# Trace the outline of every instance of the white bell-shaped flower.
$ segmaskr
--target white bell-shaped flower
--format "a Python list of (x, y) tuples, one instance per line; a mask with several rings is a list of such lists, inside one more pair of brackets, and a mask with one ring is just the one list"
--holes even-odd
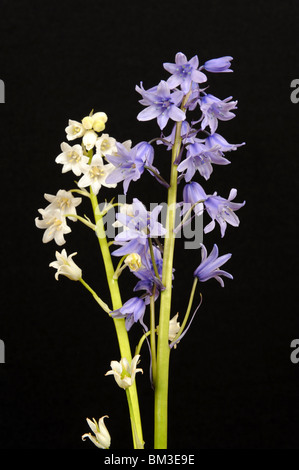
[(104, 375), (114, 375), (115, 380), (119, 386), (121, 388), (125, 389), (131, 386), (134, 382), (136, 373), (141, 372), (143, 373), (143, 370), (140, 368), (136, 368), (138, 362), (141, 355), (137, 355), (132, 359), (131, 366), (126, 358), (122, 358), (119, 362), (115, 361), (111, 361), (110, 365), (111, 369)]
[(58, 281), (59, 275), (63, 275), (72, 280), (77, 281), (81, 279), (82, 275), (82, 271), (71, 258), (77, 254), (76, 252), (68, 256), (65, 249), (63, 249), (60, 254), (57, 250), (55, 254), (57, 260), (52, 262), (48, 265), (58, 270), (55, 274), (55, 279)]
[(83, 442), (88, 437), (98, 448), (103, 449), (109, 449), (111, 442), (111, 438), (106, 426), (104, 422), (104, 418), (108, 418), (108, 416), (102, 416), (104, 417), (100, 418), (98, 422), (93, 418), (93, 421), (88, 418), (86, 419), (88, 424), (94, 435), (90, 433), (85, 433), (82, 437)]

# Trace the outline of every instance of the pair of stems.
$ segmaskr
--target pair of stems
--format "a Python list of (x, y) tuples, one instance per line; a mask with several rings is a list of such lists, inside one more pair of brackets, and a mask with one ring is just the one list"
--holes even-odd
[[(177, 181), (178, 177), (177, 160), (181, 146), (181, 132), (182, 122), (178, 122), (176, 126), (175, 139), (172, 150), (170, 180), (168, 191), (166, 230), (163, 258), (162, 283), (165, 289), (161, 292), (160, 297), (159, 331), (156, 348), (155, 312), (154, 293), (151, 297), (150, 306), (150, 339), (152, 354), (152, 368), (155, 393), (154, 418), (154, 449), (167, 449), (168, 417), (168, 392), (170, 351), (169, 340), (169, 324), (171, 311), (173, 263), (175, 242), (175, 226), (177, 195)], [(98, 208), (98, 199), (90, 189), (90, 197), (95, 219), (96, 230), (105, 267), (106, 275), (110, 292), (113, 310), (121, 308), (122, 304), (118, 283), (114, 276), (115, 272), (101, 215)], [(134, 382), (126, 391), (131, 421), (134, 449), (143, 448), (143, 437), (140, 413), (136, 383)], [(126, 357), (130, 364), (132, 358), (130, 345), (124, 319), (113, 319), (120, 349), (121, 357)], [(181, 109), (185, 110), (185, 105), (190, 94), (184, 97)]]

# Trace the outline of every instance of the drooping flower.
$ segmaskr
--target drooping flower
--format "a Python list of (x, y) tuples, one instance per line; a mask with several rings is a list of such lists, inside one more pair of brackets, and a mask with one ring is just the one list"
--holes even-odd
[(57, 250), (55, 254), (57, 260), (52, 262), (48, 265), (58, 270), (55, 274), (55, 279), (58, 281), (59, 275), (63, 275), (71, 280), (78, 281), (82, 276), (82, 271), (71, 258), (78, 253), (73, 253), (68, 256), (66, 251), (67, 250), (63, 249), (60, 254)]
[(217, 152), (221, 155), (225, 154), (224, 153), (224, 152), (233, 151), (237, 150), (238, 147), (245, 145), (245, 141), (239, 144), (230, 144), (224, 137), (217, 133), (216, 133), (209, 135), (205, 140), (205, 144), (210, 150), (215, 147), (215, 152)]
[(82, 141), (87, 151), (88, 151), (94, 148), (95, 145), (98, 138), (98, 136), (96, 132), (92, 129), (90, 130), (88, 130), (84, 133)]
[(97, 195), (102, 185), (103, 186), (110, 188), (116, 187), (116, 183), (112, 184), (108, 184), (106, 181), (107, 176), (114, 170), (114, 166), (110, 163), (104, 164), (102, 157), (99, 155), (94, 155), (92, 159), (90, 164), (84, 165), (83, 170), (83, 175), (78, 182), (78, 187), (82, 188), (89, 186), (91, 186), (93, 193)]
[(154, 301), (158, 298), (159, 294), (164, 288), (161, 280), (162, 278), (163, 258), (160, 249), (153, 245), (152, 247), (155, 266), (154, 266), (152, 258), (149, 247), (145, 246), (141, 257), (142, 265), (139, 269), (134, 272), (135, 277), (139, 279), (133, 290), (134, 292), (142, 290), (146, 292), (143, 294), (143, 298), (146, 305), (150, 304), (150, 297), (154, 295)]
[(201, 253), (202, 259), (200, 264), (194, 272), (194, 276), (198, 278), (200, 282), (204, 282), (212, 278), (214, 278), (219, 282), (222, 287), (224, 287), (224, 283), (222, 277), (220, 276), (224, 276), (233, 279), (233, 276), (229, 273), (225, 271), (218, 269), (231, 258), (231, 254), (226, 254), (218, 257), (218, 248), (215, 243), (212, 250), (208, 256), (206, 248), (202, 243), (201, 248)]
[(204, 83), (207, 79), (206, 75), (202, 72), (198, 70), (199, 62), (197, 54), (188, 61), (186, 55), (180, 52), (175, 55), (175, 63), (164, 63), (163, 66), (168, 72), (172, 74), (170, 78), (167, 81), (168, 84), (171, 90), (172, 89), (180, 85), (182, 91), (186, 95), (190, 90), (191, 84), (192, 82), (199, 83)]
[[(151, 165), (153, 158), (153, 148), (145, 142), (142, 142), (134, 147), (129, 149), (121, 143), (116, 143), (117, 151), (115, 155), (106, 154), (106, 160), (110, 162), (114, 167), (114, 169), (107, 178), (107, 183), (116, 183), (123, 181), (124, 194), (126, 194), (131, 181), (137, 181), (144, 171), (145, 165)], [(152, 152), (149, 150), (152, 149)]]
[(114, 244), (123, 246), (113, 252), (113, 255), (121, 256), (135, 252), (141, 255), (148, 249), (148, 237), (155, 238), (166, 234), (166, 230), (163, 226), (157, 219), (162, 209), (162, 205), (158, 205), (151, 211), (147, 211), (144, 205), (137, 198), (133, 198), (133, 203), (130, 208), (130, 215), (120, 212), (116, 214), (116, 218), (120, 225), (125, 227), (125, 230), (117, 234), (114, 241)]
[(206, 71), (215, 73), (226, 72), (234, 72), (230, 68), (233, 57), (229, 56), (223, 56), (223, 57), (212, 59), (205, 62), (203, 67)]
[(65, 128), (66, 136), (69, 141), (72, 140), (76, 139), (83, 136), (85, 132), (85, 128), (83, 127), (82, 123), (79, 122), (74, 120), (69, 120), (68, 122), (68, 126)]
[(38, 211), (42, 216), (41, 221), (38, 217), (34, 220), (37, 227), (45, 230), (42, 240), (43, 243), (47, 243), (54, 239), (57, 245), (62, 245), (65, 243), (64, 234), (71, 233), (71, 228), (67, 225), (66, 220), (59, 209), (49, 211), (44, 209), (38, 209)]
[(183, 199), (184, 207), (181, 214), (183, 214), (193, 206), (194, 213), (198, 216), (203, 215), (204, 206), (204, 202), (206, 198), (206, 195), (201, 186), (196, 182), (190, 182), (184, 186), (183, 193)]
[[(45, 211), (52, 211), (56, 209), (60, 210), (62, 216), (66, 216), (68, 214), (72, 214), (77, 215), (76, 208), (82, 201), (82, 198), (78, 197), (74, 197), (70, 191), (63, 190), (59, 190), (55, 195), (48, 194), (44, 194), (45, 199), (50, 203), (45, 209)], [(76, 217), (67, 217), (73, 221), (77, 221)]]
[(142, 322), (146, 307), (145, 303), (142, 299), (137, 297), (133, 297), (124, 303), (121, 308), (115, 310), (110, 314), (114, 318), (125, 318), (125, 325), (128, 332), (134, 323), (137, 323), (138, 321)]
[(184, 177), (186, 182), (190, 182), (197, 170), (207, 181), (209, 179), (211, 174), (213, 171), (213, 164), (222, 165), (226, 165), (230, 163), (230, 161), (224, 158), (219, 151), (220, 146), (216, 145), (210, 148), (205, 145), (205, 141), (201, 139), (194, 139), (194, 142), (189, 144), (187, 148), (186, 158), (179, 164), (178, 169), (179, 172), (185, 172)]
[(239, 226), (240, 221), (235, 212), (245, 205), (245, 201), (242, 203), (235, 203), (231, 201), (235, 198), (237, 194), (237, 190), (234, 188), (230, 191), (228, 199), (222, 197), (217, 195), (217, 193), (207, 197), (205, 201), (205, 207), (208, 213), (212, 220), (204, 229), (204, 233), (208, 233), (214, 229), (216, 220), (220, 224), (221, 236), (222, 238), (225, 234), (227, 223), (235, 227)]
[(135, 379), (135, 375), (139, 372), (143, 373), (143, 370), (141, 368), (137, 368), (137, 364), (139, 361), (140, 355), (137, 355), (132, 359), (131, 366), (126, 358), (122, 358), (119, 362), (115, 361), (111, 361), (110, 365), (111, 369), (104, 375), (114, 375), (115, 380), (120, 388), (126, 389), (132, 385)]
[(137, 271), (141, 268), (142, 264), (141, 256), (137, 253), (131, 253), (125, 258), (124, 263), (125, 265), (129, 267), (130, 271), (136, 272)]
[(111, 438), (106, 426), (104, 422), (104, 418), (108, 418), (107, 415), (100, 418), (98, 422), (93, 418), (91, 421), (88, 417), (86, 420), (90, 428), (94, 434), (94, 436), (90, 433), (85, 433), (82, 437), (83, 442), (88, 437), (98, 448), (103, 449), (109, 449), (111, 442)]
[(82, 164), (89, 162), (88, 156), (83, 155), (82, 145), (78, 144), (71, 146), (65, 142), (61, 143), (61, 148), (62, 152), (56, 157), (55, 162), (63, 165), (62, 170), (62, 174), (69, 171), (73, 171), (76, 176), (80, 176), (82, 172)]
[(168, 83), (163, 80), (157, 85), (145, 91), (141, 82), (140, 86), (136, 86), (136, 91), (142, 95), (142, 100), (139, 101), (140, 104), (148, 106), (138, 114), (137, 119), (140, 121), (146, 121), (157, 118), (158, 124), (161, 130), (167, 125), (169, 118), (177, 122), (185, 120), (185, 113), (179, 107), (184, 95), (182, 91), (178, 90), (171, 93)]
[(235, 117), (235, 114), (230, 111), (236, 109), (237, 101), (230, 101), (233, 97), (229, 97), (223, 100), (220, 99), (210, 94), (206, 94), (201, 98), (200, 103), (200, 108), (203, 114), (202, 124), (201, 122), (202, 130), (209, 126), (212, 134), (215, 133), (218, 126), (218, 120), (225, 121), (230, 120)]

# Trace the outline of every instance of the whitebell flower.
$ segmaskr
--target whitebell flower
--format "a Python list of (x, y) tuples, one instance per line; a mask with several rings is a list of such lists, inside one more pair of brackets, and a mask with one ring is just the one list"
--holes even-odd
[(47, 243), (54, 239), (57, 245), (62, 245), (65, 243), (64, 234), (71, 233), (71, 228), (66, 224), (66, 220), (59, 209), (54, 210), (38, 209), (38, 211), (42, 216), (42, 220), (35, 218), (35, 223), (37, 227), (45, 230), (42, 240), (43, 243)]
[(82, 188), (89, 186), (91, 186), (93, 193), (97, 195), (102, 185), (103, 186), (110, 188), (116, 187), (116, 183), (112, 184), (105, 183), (106, 177), (116, 168), (111, 164), (104, 164), (102, 157), (98, 155), (94, 155), (89, 165), (85, 164), (83, 170), (83, 174), (78, 183), (78, 187)]
[(65, 128), (66, 136), (69, 141), (81, 137), (83, 137), (85, 130), (82, 124), (79, 122), (73, 120), (69, 120), (68, 122), (68, 126)]
[[(70, 191), (63, 190), (59, 190), (55, 195), (48, 194), (44, 194), (45, 199), (51, 203), (44, 210), (50, 212), (57, 209), (61, 210), (60, 211), (62, 216), (66, 216), (68, 214), (72, 214), (77, 215), (76, 208), (82, 201), (82, 198), (78, 197), (74, 197)], [(73, 221), (78, 220), (74, 217), (68, 217)]]
[(104, 375), (114, 375), (115, 380), (121, 388), (125, 389), (131, 386), (135, 380), (135, 376), (137, 372), (143, 372), (142, 368), (136, 368), (138, 362), (141, 355), (137, 355), (132, 359), (131, 366), (126, 358), (122, 358), (119, 362), (115, 361), (111, 361), (110, 365), (111, 369)]
[(104, 423), (104, 418), (108, 418), (108, 416), (103, 416), (103, 417), (99, 419), (98, 424), (95, 419), (91, 420), (88, 418), (86, 419), (88, 424), (90, 428), (93, 432), (94, 436), (90, 433), (85, 433), (82, 437), (83, 442), (88, 437), (98, 448), (103, 449), (109, 449), (111, 442), (111, 438), (106, 426)]
[(82, 147), (79, 143), (71, 147), (68, 143), (62, 142), (61, 147), (62, 152), (56, 157), (55, 162), (63, 165), (62, 170), (62, 174), (69, 171), (73, 171), (76, 176), (80, 176), (82, 172), (82, 164), (90, 162), (87, 156), (83, 155), (83, 151)]
[(71, 258), (77, 254), (76, 252), (68, 256), (65, 249), (63, 249), (60, 254), (57, 250), (55, 254), (57, 261), (54, 261), (49, 264), (50, 267), (57, 269), (57, 271), (55, 274), (55, 279), (58, 280), (59, 275), (63, 275), (72, 280), (77, 281), (81, 279), (82, 275), (82, 271)]
[(87, 130), (84, 134), (82, 141), (87, 151), (91, 150), (95, 145), (96, 142), (98, 138), (98, 136), (95, 131), (91, 129), (92, 130)]
[[(169, 329), (168, 338), (171, 343), (175, 338), (180, 329), (180, 324), (181, 323), (177, 322), (178, 314), (178, 312), (169, 322)], [(159, 334), (159, 324), (157, 327), (157, 334)], [(176, 344), (175, 343), (174, 348), (176, 348)]]
[(109, 134), (102, 134), (97, 140), (95, 145), (96, 149), (96, 153), (100, 155), (100, 156), (113, 155), (117, 152), (116, 142), (115, 138), (109, 136)]

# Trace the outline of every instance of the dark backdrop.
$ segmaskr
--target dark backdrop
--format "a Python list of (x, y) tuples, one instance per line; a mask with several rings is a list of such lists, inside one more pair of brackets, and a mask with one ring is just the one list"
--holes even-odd
[[(64, 175), (54, 161), (60, 150), (68, 119), (79, 120), (92, 109), (105, 111), (109, 117), (107, 131), (121, 141), (132, 138), (133, 144), (159, 135), (155, 122), (141, 123), (135, 119), (141, 109), (135, 87), (142, 80), (147, 89), (168, 76), (162, 66), (162, 62), (173, 62), (176, 52), (182, 51), (190, 58), (197, 53), (201, 63), (211, 58), (227, 55), (233, 56), (233, 74), (209, 75), (210, 91), (221, 99), (231, 95), (238, 100), (237, 118), (219, 126), (219, 132), (233, 143), (246, 141), (246, 145), (230, 155), (232, 165), (216, 168), (206, 188), (227, 197), (231, 187), (238, 188), (238, 201), (246, 200), (246, 205), (239, 213), (241, 223), (238, 229), (228, 227), (225, 238), (220, 239), (218, 228), (207, 237), (207, 244), (218, 243), (221, 253), (234, 253), (226, 268), (235, 276), (223, 289), (213, 280), (200, 286), (204, 300), (190, 330), (171, 358), (169, 442), (170, 449), (299, 449), (299, 365), (290, 361), (290, 341), (299, 337), (297, 297), (297, 230), (298, 126), (299, 106), (290, 101), (291, 81), (298, 78), (298, 34), (299, 6), (297, 1), (230, 1), (148, 2), (86, 1), (69, 2), (1, 1), (1, 31), (0, 78), (6, 83), (5, 104), (0, 105), (1, 125), (1, 291), (0, 337), (5, 343), (6, 362), (0, 365), (0, 448), (5, 449), (92, 449), (91, 442), (81, 442), (81, 435), (89, 430), (84, 418), (110, 415), (107, 424), (112, 435), (112, 448), (131, 448), (131, 438), (125, 396), (110, 377), (104, 378), (111, 359), (120, 360), (113, 326), (82, 286), (63, 278), (57, 283), (48, 264), (54, 260), (57, 247), (53, 242), (43, 246), (41, 240), (43, 231), (36, 229), (34, 222), (38, 208), (46, 206), (42, 195), (73, 186), (71, 173)], [(77, 223), (66, 237), (67, 252), (79, 251), (76, 260), (83, 270), (85, 279), (108, 301), (100, 255), (95, 237)], [(200, 262), (200, 252), (178, 250), (175, 261), (174, 311), (184, 312), (195, 266)], [(149, 387), (145, 346), (144, 373), (138, 379), (146, 445), (152, 447), (152, 421), (153, 393)], [(145, 203), (165, 201), (165, 190), (146, 174), (140, 183), (131, 184), (128, 197), (138, 196)], [(159, 149), (155, 162), (166, 176), (168, 157)], [(131, 297), (131, 283), (122, 279), (123, 298)], [(133, 348), (142, 332), (135, 324), (131, 332)]]

